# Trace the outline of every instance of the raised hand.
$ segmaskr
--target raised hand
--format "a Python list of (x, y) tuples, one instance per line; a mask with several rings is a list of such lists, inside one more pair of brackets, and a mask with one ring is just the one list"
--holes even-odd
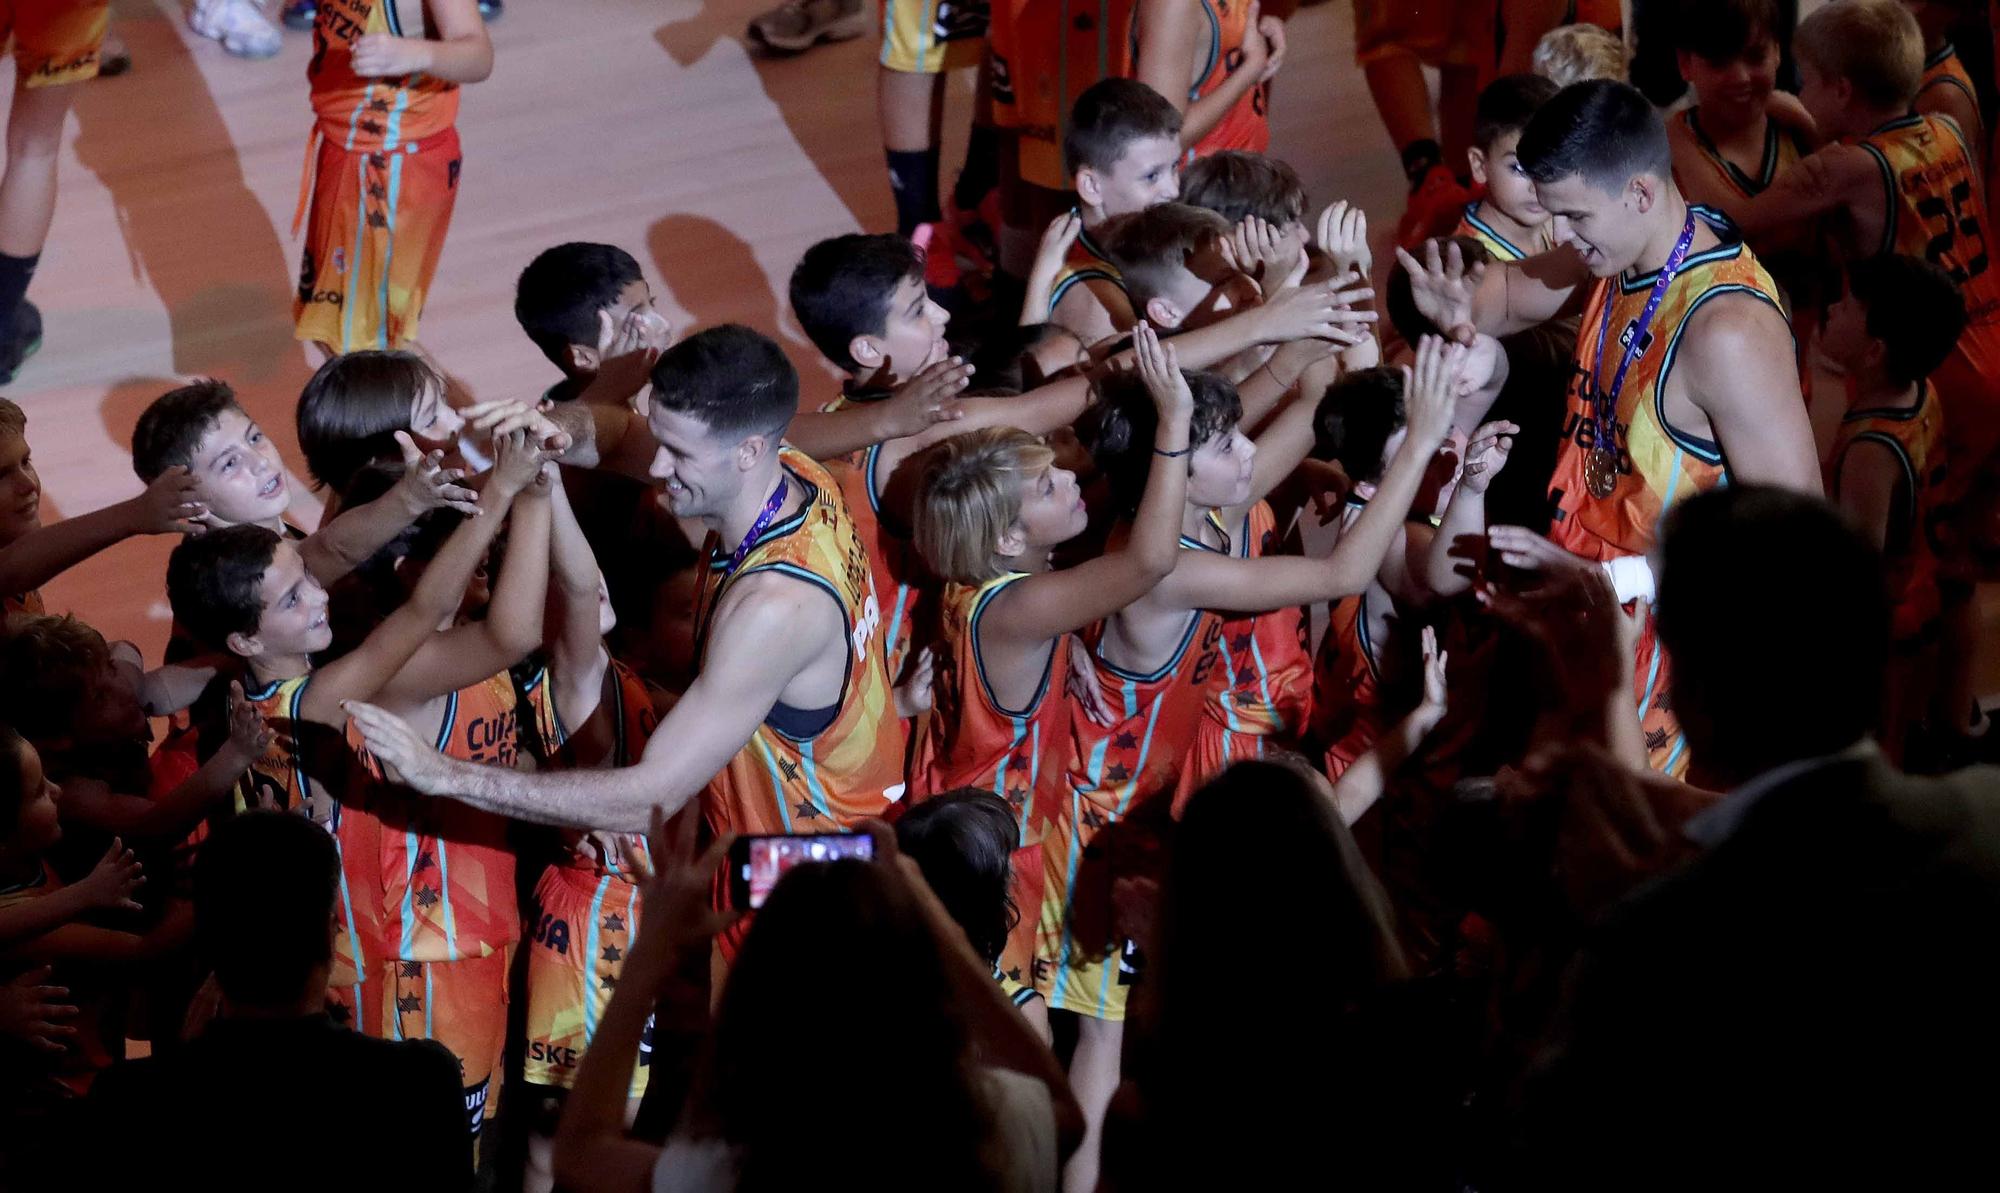
[(1174, 345), (1161, 341), (1149, 322), (1142, 321), (1134, 327), (1133, 342), (1136, 368), (1154, 404), (1162, 427), (1191, 417), (1193, 397), (1184, 373), (1179, 369)]
[(600, 354), (596, 374), (579, 396), (580, 400), (601, 404), (626, 406), (650, 383), (652, 371), (661, 354), (671, 342), (672, 330), (666, 319), (655, 312), (632, 310), (615, 329), (608, 311), (599, 311), (600, 333), (609, 337), (609, 346)]
[(539, 408), (537, 403), (515, 399), (504, 399), (472, 404), (461, 409), (460, 413), (465, 421), (465, 431), (476, 437), (498, 438), (518, 431), (526, 431), (536, 443), (557, 454), (569, 447), (569, 436), (554, 424)]
[(1458, 383), (1468, 351), (1462, 344), (1448, 343), (1434, 336), (1424, 336), (1418, 345), (1414, 365), (1405, 367), (1405, 404), (1408, 433), (1406, 443), (1427, 445), (1430, 451), (1441, 445), (1450, 432), (1457, 399)]
[(889, 420), (890, 439), (922, 433), (934, 424), (961, 419), (965, 412), (957, 406), (957, 399), (968, 386), (975, 367), (954, 355), (932, 364), (897, 386), (884, 402), (882, 410)]
[(1441, 251), (1439, 240), (1425, 242), (1422, 261), (1399, 246), (1396, 250), (1397, 258), (1409, 275), (1413, 302), (1423, 316), (1457, 342), (1469, 344), (1478, 333), (1474, 320), (1474, 297), (1487, 266), (1485, 261), (1476, 262), (1469, 270), (1465, 265), (1462, 250), (1457, 243), (1446, 244)]
[(1448, 710), (1447, 678), (1448, 653), (1439, 649), (1435, 629), (1428, 625), (1423, 627), (1421, 634), (1424, 681), (1422, 699), (1412, 716), (1423, 733), (1427, 733), (1441, 721)]
[(509, 496), (518, 495), (535, 485), (541, 474), (542, 465), (553, 457), (533, 441), (525, 430), (517, 430), (504, 435), (496, 435), (494, 442), (494, 463), (489, 484)]
[(1459, 483), (1461, 490), (1476, 494), (1486, 492), (1494, 477), (1504, 468), (1520, 428), (1512, 422), (1493, 421), (1476, 428), (1464, 451)]
[(1343, 347), (1350, 347), (1373, 335), (1369, 326), (1379, 319), (1372, 305), (1376, 293), (1363, 281), (1345, 277), (1284, 291), (1250, 313), (1261, 321), (1259, 338), (1269, 344), (1310, 337), (1330, 340)]
[(424, 794), (448, 794), (449, 761), (401, 718), (377, 706), (358, 701), (346, 701), (342, 705), (369, 752), (381, 763), (394, 768), (405, 785)]
[(146, 882), (142, 866), (131, 849), (124, 847), (121, 838), (114, 838), (105, 854), (87, 876), (74, 885), (93, 908), (113, 908), (136, 911), (142, 908), (131, 896)]
[(906, 665), (904, 676), (894, 689), (897, 714), (900, 718), (910, 719), (930, 710), (933, 704), (934, 653), (931, 647), (925, 646)]
[(1060, 269), (1081, 233), (1083, 227), (1080, 214), (1073, 209), (1057, 216), (1047, 225), (1039, 242), (1033, 266), (1037, 274), (1045, 269), (1052, 274)]
[(440, 449), (424, 454), (407, 432), (398, 430), (394, 435), (404, 466), (403, 475), (397, 486), (397, 495), (413, 518), (433, 509), (448, 508), (470, 516), (480, 513), (477, 491), (465, 486), (465, 470), (443, 467), (444, 452)]
[(125, 503), (131, 534), (173, 534), (198, 535), (207, 528), (208, 507), (196, 498), (199, 483), (187, 467), (176, 465), (165, 470), (137, 497)]
[(65, 1021), (77, 1017), (78, 1008), (68, 1003), (69, 991), (65, 988), (45, 984), (52, 973), (50, 967), (42, 966), (23, 973), (0, 988), (0, 1036), (11, 1037), (43, 1053), (56, 1054), (63, 1053), (78, 1030)]
[(1263, 219), (1253, 215), (1246, 217), (1232, 230), (1225, 241), (1239, 270), (1257, 277), (1268, 295), (1289, 284), (1294, 284), (1299, 275), (1297, 268), (1303, 256), (1301, 248), (1293, 238)]
[(420, 37), (403, 37), (388, 33), (370, 33), (362, 36), (353, 42), (351, 66), (356, 75), (366, 78), (400, 77), (428, 70), (434, 61), (427, 39)]
[(1356, 272), (1364, 280), (1372, 273), (1372, 252), (1369, 246), (1366, 216), (1362, 209), (1343, 200), (1332, 203), (1320, 213), (1317, 224), (1316, 243), (1333, 263), (1336, 278)]
[(656, 806), (652, 813), (647, 858), (639, 856), (621, 837), (624, 865), (638, 880), (643, 901), (638, 937), (626, 960), (623, 979), (655, 993), (675, 975), (679, 961), (698, 949), (704, 956), (714, 937), (733, 923), (740, 913), (715, 910), (711, 896), (714, 876), (727, 857), (735, 836), (724, 833), (697, 855), (699, 816), (678, 815), (670, 819)]
[(261, 758), (271, 745), (273, 735), (265, 719), (255, 703), (248, 700), (240, 681), (231, 681), (228, 702), (229, 731), (228, 743), (245, 761)]
[(1524, 527), (1499, 524), (1488, 529), (1489, 546), (1501, 562), (1511, 567), (1553, 575), (1575, 572), (1597, 572), (1596, 566), (1554, 543), (1544, 536)]
[(1116, 724), (1119, 718), (1104, 689), (1088, 648), (1080, 638), (1072, 634), (1066, 636), (1070, 657), (1066, 690), (1093, 723), (1106, 727)]

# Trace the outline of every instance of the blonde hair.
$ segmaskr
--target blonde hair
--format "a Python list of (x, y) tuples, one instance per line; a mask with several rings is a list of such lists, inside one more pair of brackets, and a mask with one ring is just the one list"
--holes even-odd
[(1793, 41), (1795, 53), (1824, 76), (1849, 80), (1856, 93), (1874, 109), (1903, 111), (1913, 103), (1920, 86), (1924, 62), (1923, 37), (1915, 17), (1897, 0), (1837, 0), (1813, 13), (1799, 26)]
[(995, 553), (1000, 538), (1017, 524), (1021, 513), (1023, 483), (1047, 470), (1054, 460), (1054, 453), (1039, 436), (1015, 428), (993, 427), (957, 435), (936, 446), (925, 461), (916, 498), (913, 537), (919, 553), (937, 577), (949, 582), (976, 583), (1002, 575), (1007, 569)]
[(1600, 79), (1628, 82), (1629, 56), (1622, 39), (1597, 24), (1580, 23), (1559, 26), (1539, 38), (1532, 55), (1532, 66), (1535, 73), (1563, 87), (1579, 82)]

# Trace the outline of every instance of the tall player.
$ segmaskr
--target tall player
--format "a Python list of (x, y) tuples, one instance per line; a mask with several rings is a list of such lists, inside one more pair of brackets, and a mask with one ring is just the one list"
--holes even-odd
[[(348, 710), (372, 751), (415, 789), (527, 821), (576, 828), (644, 832), (656, 806), (671, 814), (697, 797), (715, 833), (834, 833), (883, 812), (903, 794), (904, 743), (884, 658), (880, 612), (866, 556), (837, 488), (822, 468), (782, 443), (798, 400), (798, 377), (776, 344), (748, 328), (728, 324), (701, 332), (664, 353), (655, 371), (649, 425), (658, 446), (652, 470), (675, 517), (700, 521), (713, 532), (697, 632), (701, 668), (690, 688), (659, 724), (635, 766), (532, 774), (445, 758), (398, 717), (359, 702)], [(587, 441), (570, 458), (587, 464), (597, 458)]]
[[(1662, 118), (1637, 90), (1597, 79), (1564, 89), (1532, 118), (1516, 150), (1542, 205), (1555, 218), (1559, 242), (1575, 249), (1465, 272), (1455, 249), (1441, 255), (1433, 241), (1423, 263), (1399, 249), (1419, 309), (1439, 327), (1506, 335), (1545, 322), (1585, 300), (1567, 398), (1568, 410), (1550, 492), (1553, 544), (1520, 527), (1495, 527), (1491, 536), (1504, 561), (1517, 566), (1550, 566), (1581, 560), (1606, 564), (1623, 598), (1650, 595), (1651, 574), (1645, 563), (1662, 516), (1675, 502), (1730, 479), (1774, 483), (1817, 495), (1822, 489), (1789, 331), (1774, 283), (1726, 219), (1686, 203), (1672, 179), (1672, 153)], [(1635, 684), (1652, 767), (1685, 775), (1688, 760), (1677, 722), (1663, 705), (1665, 665), (1649, 625), (1641, 636)]]
[(0, 384), (11, 382), (23, 361), (41, 346), (42, 322), (38, 309), (24, 299), (53, 219), (57, 182), (57, 165), (67, 113), (74, 94), (70, 84), (87, 80), (98, 74), (100, 46), (108, 27), (108, 0), (41, 0), (35, 3), (9, 3), (0, 8), (0, 43), (11, 40), (17, 73), (7, 130), (7, 152), (4, 178), (0, 178)]
[(293, 233), (305, 221), (307, 234), (294, 310), (297, 339), (317, 343), (331, 354), (360, 348), (401, 349), (415, 340), (424, 299), (440, 255), (456, 197), (462, 159), (455, 125), (461, 84), (483, 81), (492, 72), (493, 51), (475, 0), (322, 0), (317, 9), (308, 75), (315, 120)]
[(1919, 257), (1945, 269), (1962, 290), (1968, 319), (1954, 351), (1932, 375), (1950, 436), (1942, 498), (1953, 532), (1941, 569), (1945, 607), (1940, 700), (1959, 717), (1960, 735), (1982, 736), (1988, 723), (1975, 702), (1972, 671), (1977, 624), (1969, 581), (1981, 570), (1972, 556), (1979, 545), (1978, 512), (1993, 500), (1996, 453), (2000, 453), (2000, 273), (1992, 269), (1992, 231), (1977, 165), (1978, 146), (1947, 116), (1911, 112), (1923, 70), (1922, 37), (1915, 18), (1896, 0), (1837, 0), (1802, 22), (1795, 41), (1803, 82), (1801, 98), (1831, 144), (1812, 155), (1744, 210), (1741, 217), (1747, 232), (1804, 223), (1828, 213), (1840, 213), (1844, 252), (1854, 259), (1888, 251)]
[(1183, 114), (1182, 143), (1193, 157), (1228, 149), (1266, 152), (1270, 143), (1268, 112), (1269, 85), (1282, 65), (1286, 47), (1284, 22), (1274, 16), (1261, 16), (1258, 0), (1232, 3), (1227, 0), (1139, 0), (1134, 17), (1135, 77), (1169, 99)]

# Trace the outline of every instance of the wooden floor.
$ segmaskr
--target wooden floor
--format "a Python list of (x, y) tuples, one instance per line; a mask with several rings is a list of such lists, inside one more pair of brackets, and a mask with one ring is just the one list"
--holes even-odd
[[(762, 59), (744, 44), (742, 28), (769, 0), (512, 0), (492, 30), (497, 68), (489, 81), (466, 89), (460, 125), (467, 159), (455, 218), (422, 325), (422, 342), (478, 398), (537, 395), (554, 374), (511, 319), (514, 278), (537, 251), (567, 239), (624, 245), (640, 259), (677, 329), (738, 320), (778, 337), (811, 386), (834, 381), (783, 309), (785, 279), (802, 250), (825, 235), (894, 225), (874, 115), (875, 41), (869, 37), (787, 60)], [(309, 122), (304, 73), (311, 37), (289, 33), (276, 60), (246, 63), (191, 35), (174, 0), (114, 0), (117, 26), (136, 58), (132, 73), (79, 87), (55, 225), (31, 294), (46, 315), (46, 345), (6, 392), (27, 409), (48, 519), (95, 508), (138, 491), (126, 453), (135, 418), (156, 394), (194, 375), (226, 378), (295, 463), (292, 409), (311, 364), (291, 338), (290, 299), (299, 248), (289, 233)], [(1290, 23), (1288, 60), (1273, 89), (1274, 152), (1299, 168), (1315, 204), (1346, 197), (1366, 207), (1378, 240), (1403, 206), (1401, 171), (1352, 61), (1352, 6), (1334, 1), (1303, 9)], [(172, 541), (156, 537), (115, 547), (46, 588), (51, 609), (74, 609), (111, 636), (135, 639), (155, 658), (168, 623), (162, 578)], [(947, 163), (960, 156), (972, 78), (958, 75), (948, 113)], [(316, 524), (302, 480), (300, 516)]]

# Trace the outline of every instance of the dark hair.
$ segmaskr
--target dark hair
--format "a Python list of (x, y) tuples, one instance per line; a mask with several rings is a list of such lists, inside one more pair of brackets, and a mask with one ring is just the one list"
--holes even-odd
[(1134, 307), (1142, 309), (1149, 300), (1164, 293), (1176, 274), (1187, 270), (1189, 259), (1211, 241), (1229, 236), (1230, 225), (1212, 210), (1172, 201), (1114, 219), (1102, 232), (1105, 251), (1117, 265)]
[(910, 807), (895, 824), (899, 850), (916, 861), (930, 887), (982, 957), (995, 962), (1021, 915), (1013, 900), (1011, 855), (1020, 845), (1020, 832), (1008, 803), (992, 793), (975, 788), (959, 788)]
[(567, 372), (570, 366), (568, 348), (573, 345), (596, 346), (600, 329), (599, 312), (616, 304), (622, 288), (644, 278), (639, 265), (629, 252), (612, 245), (570, 241), (542, 251), (521, 273), (517, 282), (514, 312), (519, 325), (550, 361)]
[[(1126, 512), (1137, 510), (1151, 465), (1157, 413), (1152, 399), (1135, 370), (1107, 375), (1098, 382), (1098, 400), (1077, 424), (1078, 439), (1108, 480), (1114, 501)], [(1235, 388), (1226, 378), (1212, 372), (1183, 370), (1194, 400), (1189, 442), (1190, 452), (1227, 433), (1242, 420), (1242, 405)]]
[(224, 650), (230, 634), (254, 634), (264, 611), (260, 585), (272, 562), (281, 536), (265, 527), (247, 524), (206, 531), (203, 535), (186, 538), (171, 553), (167, 575), (168, 598), (176, 621), (198, 641), (213, 650)]
[(1929, 376), (1948, 359), (1968, 320), (1964, 297), (1948, 273), (1938, 266), (1911, 256), (1884, 252), (1849, 264), (1846, 283), (1853, 297), (1866, 309), (1866, 333), (1882, 341), (1886, 350), (1885, 371), (1891, 380), (1907, 386)]
[(892, 234), (847, 234), (818, 242), (805, 252), (789, 281), (789, 300), (799, 323), (820, 353), (840, 368), (851, 372), (860, 368), (849, 352), (850, 341), (861, 335), (883, 336), (896, 290), (907, 279), (923, 280), (924, 256), (907, 238)]
[[(421, 573), (419, 569), (398, 567), (402, 560), (431, 561), (466, 517), (455, 509), (429, 509), (406, 526), (329, 588), (328, 620), (333, 638), (323, 657), (341, 657), (358, 647), (389, 614), (406, 602)], [(342, 509), (355, 509), (388, 493), (404, 476), (404, 464), (400, 460), (371, 462), (360, 469), (340, 494)], [(495, 537), (488, 560), (489, 576), (498, 576), (498, 552), (507, 532), (504, 527)]]
[(740, 439), (755, 434), (779, 436), (798, 411), (799, 377), (778, 344), (745, 325), (725, 324), (702, 331), (670, 347), (657, 361), (652, 374), (652, 403), (659, 408), (698, 419), (720, 437)]
[(412, 405), (428, 386), (443, 390), (444, 379), (426, 360), (412, 352), (367, 350), (347, 353), (330, 359), (318, 369), (302, 390), (296, 415), (299, 445), (317, 484), (342, 491), (361, 467), (376, 459), (401, 459), (393, 432), (410, 430)]
[(1075, 335), (1053, 322), (995, 327), (977, 345), (967, 359), (973, 366), (978, 390), (982, 396), (1009, 396), (1021, 394), (1046, 382), (1037, 369), (1031, 377), (1030, 370), (1034, 363), (1031, 353), (1042, 344), (1059, 336)]
[(1286, 162), (1263, 154), (1240, 150), (1222, 150), (1203, 157), (1185, 167), (1181, 175), (1180, 202), (1216, 212), (1233, 226), (1252, 215), (1281, 227), (1302, 220), (1307, 206), (1307, 194), (1297, 171)]
[(1112, 77), (1100, 80), (1081, 93), (1072, 108), (1062, 141), (1064, 173), (1071, 178), (1084, 167), (1105, 172), (1113, 168), (1132, 141), (1150, 137), (1180, 138), (1184, 117), (1167, 98), (1145, 84), (1132, 79)]
[(141, 415), (133, 431), (131, 443), (132, 465), (139, 479), (150, 484), (171, 467), (192, 467), (199, 445), (225, 411), (243, 412), (232, 388), (220, 379), (204, 378), (169, 391), (153, 401)]
[[(1425, 335), (1446, 335), (1450, 329), (1440, 329), (1418, 309), (1413, 295), (1409, 273), (1400, 259), (1391, 262), (1383, 296), (1384, 313), (1400, 338), (1407, 344), (1414, 345)], [(1440, 241), (1440, 254), (1452, 243), (1459, 246), (1464, 267), (1469, 270), (1481, 262), (1491, 262), (1491, 253), (1483, 242), (1471, 235), (1456, 235)]]
[(1537, 110), (1555, 96), (1559, 89), (1550, 79), (1531, 73), (1506, 75), (1493, 81), (1480, 92), (1477, 100), (1473, 145), (1488, 153), (1501, 137), (1524, 129)]
[[(897, 1105), (898, 1144), (870, 1156), (868, 1182), (872, 1190), (993, 1189), (997, 1183), (985, 1161), (989, 1111), (979, 1091), (968, 1031), (958, 1011), (946, 962), (920, 908), (906, 889), (874, 863), (850, 860), (799, 865), (782, 878), (756, 917), (722, 989), (693, 1101), (699, 1131), (719, 1136), (740, 1153), (738, 1191), (797, 1189), (824, 1182), (826, 1157), (821, 1149), (801, 1147), (790, 1110), (802, 1105)], [(796, 1020), (803, 1006), (823, 1022), (839, 1022), (866, 1049), (837, 1063), (799, 1064), (799, 1037), (773, 1025)]]
[(1375, 367), (1344, 374), (1323, 396), (1314, 415), (1315, 458), (1337, 461), (1351, 480), (1360, 484), (1380, 481), (1387, 442), (1406, 422), (1403, 372), (1395, 367)]
[(1664, 180), (1672, 175), (1671, 149), (1663, 119), (1641, 93), (1626, 83), (1597, 79), (1576, 83), (1558, 92), (1539, 109), (1525, 127), (1515, 152), (1524, 172), (1537, 184), (1550, 184), (1577, 174), (1601, 190), (1620, 191), (1635, 174), (1649, 173)]
[(42, 615), (9, 616), (0, 635), (0, 675), (17, 681), (0, 684), (0, 718), (32, 741), (47, 741), (68, 735), (96, 680), (110, 662), (109, 645), (99, 631), (71, 615)]
[(1674, 48), (1713, 63), (1725, 63), (1739, 58), (1760, 38), (1771, 40), (1782, 48), (1788, 34), (1776, 0), (1680, 0), (1674, 28)]
[(194, 861), (192, 879), (196, 943), (227, 999), (252, 1006), (271, 1006), (298, 1001), (315, 967), (328, 964), (333, 956), (331, 927), (340, 870), (332, 835), (306, 817), (282, 811), (252, 811), (221, 821), (200, 845)]
[(25, 412), (18, 404), (7, 398), (0, 397), (0, 434), (9, 434), (17, 436), (24, 436), (27, 423)]
[[(1202, 1125), (1223, 1120), (1225, 1136), (1245, 1129), (1258, 1140), (1293, 1138), (1298, 1149), (1317, 1147), (1282, 1126), (1326, 1111), (1324, 1102), (1301, 1107), (1292, 1091), (1305, 1074), (1366, 1071), (1354, 1058), (1369, 1051), (1370, 1023), (1358, 1015), (1408, 972), (1394, 934), (1391, 906), (1340, 818), (1323, 779), (1302, 762), (1247, 761), (1226, 769), (1192, 795), (1172, 836), (1158, 916), (1158, 941), (1147, 975), (1157, 1018), (1134, 1071), (1150, 1128), (1149, 1137), (1169, 1172), (1180, 1162), (1206, 1172), (1214, 1134)], [(1240, 997), (1215, 977), (1247, 957), (1284, 958), (1288, 981), (1313, 991), (1314, 1013), (1303, 1017), (1243, 1015)], [(1354, 1092), (1366, 1101), (1380, 1097), (1384, 1091), (1363, 1080)], [(1243, 892), (1256, 891), (1256, 913), (1245, 915)]]
[(1890, 607), (1882, 555), (1828, 503), (1778, 488), (1743, 483), (1701, 494), (1676, 505), (1667, 515), (1661, 541), (1656, 615), (1660, 640), (1673, 662), (1670, 694), (1696, 765), (1738, 783), (1782, 763), (1837, 752), (1864, 737), (1877, 723), (1887, 665)]

